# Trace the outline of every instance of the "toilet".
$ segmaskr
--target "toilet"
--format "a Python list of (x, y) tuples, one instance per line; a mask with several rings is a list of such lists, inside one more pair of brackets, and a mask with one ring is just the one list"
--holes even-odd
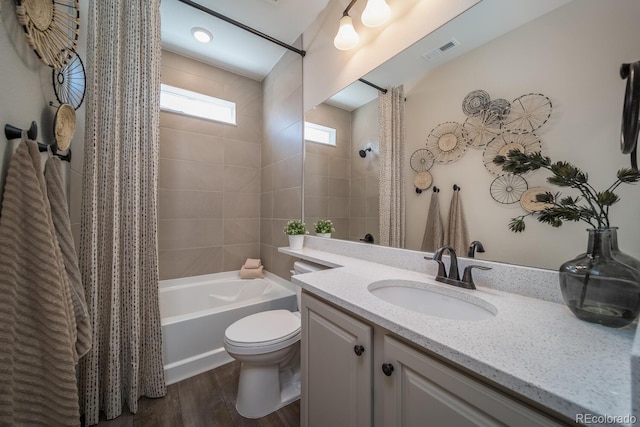
[[(261, 418), (300, 398), (300, 349), (301, 321), (300, 312), (292, 312), (285, 310), (270, 310), (245, 317), (231, 324), (225, 331), (224, 347), (231, 357), (241, 362), (241, 367), (236, 407), (239, 414), (247, 418)], [(298, 274), (321, 270), (327, 267), (296, 261), (292, 274)], [(301, 289), (296, 288), (298, 308), (300, 307)]]

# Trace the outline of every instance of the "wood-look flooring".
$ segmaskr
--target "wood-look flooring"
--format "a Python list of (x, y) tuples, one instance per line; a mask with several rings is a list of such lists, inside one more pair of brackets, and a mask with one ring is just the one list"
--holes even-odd
[(97, 427), (227, 427), (250, 427), (254, 426), (267, 427), (300, 427), (300, 408), (299, 400), (263, 418), (255, 419), (242, 418), (235, 409), (240, 363), (235, 361), (215, 369), (169, 386), (165, 398), (153, 399), (142, 397), (139, 402), (137, 414), (131, 414), (126, 408), (120, 417), (106, 421), (103, 413)]

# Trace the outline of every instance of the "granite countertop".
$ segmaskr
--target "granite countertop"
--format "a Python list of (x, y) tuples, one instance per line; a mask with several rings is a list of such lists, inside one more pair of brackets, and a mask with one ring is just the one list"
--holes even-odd
[[(631, 377), (630, 360), (636, 324), (619, 330), (578, 320), (565, 305), (482, 287), (475, 290), (466, 290), (437, 282), (429, 275), (313, 249), (292, 250), (280, 247), (280, 252), (334, 268), (317, 272), (292, 276), (292, 281), (306, 290), (453, 362), (573, 420), (576, 414), (626, 416), (632, 414)], [(395, 279), (425, 282), (457, 292), (478, 297), (491, 304), (497, 309), (497, 316), (486, 320), (472, 321), (450, 320), (419, 314), (383, 301), (368, 291), (368, 284), (385, 279)], [(491, 275), (490, 271), (476, 274)]]

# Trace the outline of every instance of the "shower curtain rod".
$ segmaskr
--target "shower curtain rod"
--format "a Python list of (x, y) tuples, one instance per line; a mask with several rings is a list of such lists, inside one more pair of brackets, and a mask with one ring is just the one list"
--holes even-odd
[(255, 29), (232, 19), (197, 3), (190, 0), (178, 0), (182, 3), (192, 7), (201, 11), (224, 21), (242, 29), (262, 38), (287, 49), (296, 53), (303, 57), (306, 55), (306, 51), (298, 49), (292, 46), (274, 38)]
[(376, 89), (384, 94), (385, 94), (389, 91), (388, 90), (374, 84), (364, 79), (360, 78), (359, 81)]

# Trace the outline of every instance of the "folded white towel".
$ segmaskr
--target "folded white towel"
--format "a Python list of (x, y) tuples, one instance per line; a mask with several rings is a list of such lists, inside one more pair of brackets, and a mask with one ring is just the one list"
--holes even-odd
[(244, 267), (241, 268), (240, 273), (240, 277), (243, 279), (251, 279), (264, 278), (263, 266), (253, 269), (248, 269)]
[(254, 259), (248, 258), (245, 263), (243, 267), (246, 269), (257, 269), (262, 266), (261, 262), (261, 259)]

